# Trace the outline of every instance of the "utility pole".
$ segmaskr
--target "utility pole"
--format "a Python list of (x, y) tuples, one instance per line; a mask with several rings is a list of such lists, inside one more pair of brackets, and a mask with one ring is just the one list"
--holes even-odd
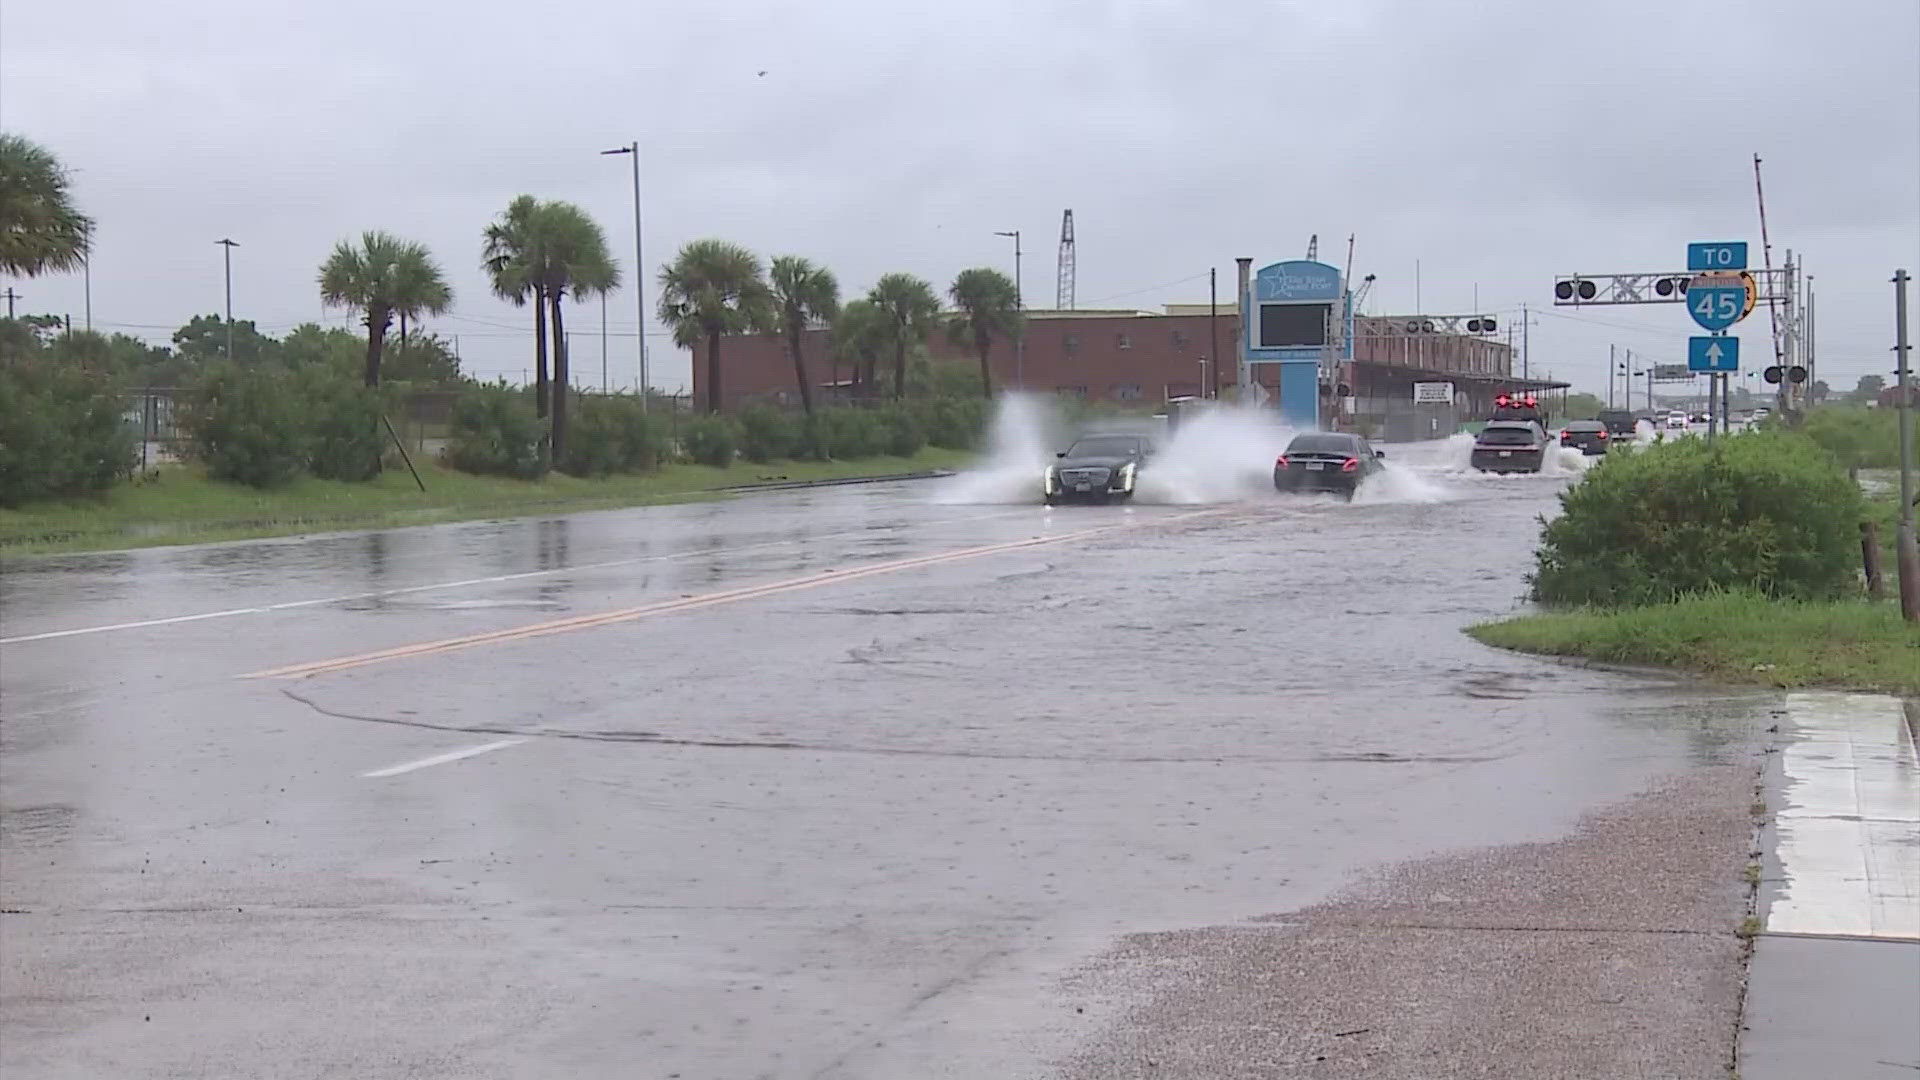
[(1211, 394), (1208, 387), (1204, 382), (1201, 389), (1202, 397), (1218, 398), (1219, 372), (1218, 364), (1220, 355), (1218, 334), (1217, 268), (1210, 268), (1209, 275), (1210, 289), (1209, 312), (1209, 348), (1208, 357), (1214, 364), (1211, 375)]
[(1616, 345), (1609, 344), (1609, 357), (1608, 372), (1609, 376), (1608, 399), (1608, 407), (1611, 411), (1614, 406), (1614, 383), (1616, 371)]
[(602, 395), (609, 393), (608, 362), (607, 311), (607, 301), (606, 294), (603, 290), (600, 296), (601, 304), (601, 333), (602, 371)]
[(7, 302), (7, 316), (10, 320), (15, 318), (15, 303), (20, 297), (10, 285), (5, 292), (4, 296)]
[(1909, 623), (1920, 622), (1920, 550), (1916, 549), (1915, 520), (1915, 467), (1913, 429), (1913, 385), (1910, 375), (1907, 309), (1908, 273), (1900, 268), (1892, 279), (1896, 290), (1896, 319), (1897, 397), (1900, 462), (1900, 505), (1896, 549), (1902, 617)]
[(1522, 380), (1530, 379), (1530, 351), (1529, 344), (1531, 319), (1528, 313), (1528, 305), (1523, 301), (1522, 306)]
[(645, 263), (643, 249), (643, 241), (639, 143), (637, 139), (625, 146), (602, 151), (601, 155), (629, 155), (631, 159), (635, 254), (634, 284), (638, 322), (639, 394), (641, 412), (646, 413), (650, 383), (646, 323)]
[(85, 330), (92, 332), (91, 309), (91, 278), (90, 269), (91, 247), (91, 222), (85, 227), (86, 237), (86, 245), (82, 252)]
[(226, 358), (230, 362), (234, 361), (234, 343), (231, 289), (231, 250), (239, 244), (229, 238), (223, 238), (215, 243), (223, 247), (223, 258), (225, 273)]
[[(1022, 262), (1021, 233), (1018, 229), (1010, 231), (996, 231), (995, 235), (1012, 238), (1014, 242), (1016, 265), (1016, 278), (1017, 310), (1024, 316), (1024, 297), (1022, 275)], [(1024, 343), (1025, 329), (1024, 319), (1015, 340), (1016, 352), (1016, 386), (1024, 390)]]

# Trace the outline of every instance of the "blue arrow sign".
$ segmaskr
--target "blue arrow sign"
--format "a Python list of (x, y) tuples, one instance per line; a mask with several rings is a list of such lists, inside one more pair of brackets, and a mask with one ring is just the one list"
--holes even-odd
[(1687, 245), (1687, 269), (1691, 272), (1738, 271), (1747, 269), (1748, 247), (1747, 242), (1695, 242)]
[(1686, 306), (1697, 324), (1706, 330), (1718, 332), (1727, 329), (1745, 316), (1747, 294), (1744, 284), (1720, 285), (1704, 285), (1699, 283), (1702, 279), (1696, 279), (1687, 291)]
[(1717, 336), (1694, 336), (1689, 338), (1688, 369), (1694, 372), (1738, 372), (1738, 363), (1740, 338)]

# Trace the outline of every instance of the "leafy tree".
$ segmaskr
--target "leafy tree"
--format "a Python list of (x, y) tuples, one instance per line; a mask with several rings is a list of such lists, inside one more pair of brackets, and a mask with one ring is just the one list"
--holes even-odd
[(134, 459), (134, 439), (121, 414), (125, 402), (108, 375), (57, 362), (43, 355), (0, 363), (0, 450), (0, 506), (11, 507), (35, 500), (102, 493), (131, 470)]
[(529, 247), (528, 271), (548, 306), (553, 359), (552, 426), (552, 454), (555, 461), (566, 460), (568, 408), (571, 390), (568, 348), (564, 330), (562, 301), (571, 294), (576, 300), (608, 293), (620, 284), (620, 272), (609, 253), (603, 228), (576, 204), (558, 201), (538, 204), (530, 220), (532, 241)]
[(294, 328), (280, 344), (280, 357), (288, 367), (298, 370), (313, 368), (353, 373), (363, 364), (367, 343), (363, 337), (338, 327), (325, 328), (315, 323), (306, 323)]
[(533, 196), (524, 194), (516, 197), (483, 234), (483, 264), (496, 295), (520, 308), (532, 300), (535, 323), (535, 414), (542, 419), (548, 415), (549, 390), (546, 319), (547, 297), (534, 267), (542, 259), (537, 247), (536, 223), (541, 204)]
[(64, 321), (56, 315), (25, 315), (15, 318), (0, 318), (0, 359), (17, 359), (38, 354), (64, 326)]
[(415, 335), (412, 339), (397, 348), (386, 362), (387, 377), (392, 380), (432, 386), (451, 386), (463, 381), (459, 358), (448, 343), (436, 335)]
[(894, 351), (894, 372), (893, 395), (897, 400), (904, 396), (906, 385), (906, 360), (910, 343), (925, 341), (939, 316), (939, 302), (930, 284), (923, 279), (904, 273), (890, 273), (879, 279), (869, 293), (868, 299), (880, 309), (885, 318), (888, 343)]
[(1866, 375), (1860, 377), (1854, 390), (1848, 394), (1847, 401), (1856, 404), (1867, 404), (1875, 402), (1885, 387), (1885, 379), (1879, 375)]
[(689, 242), (660, 274), (662, 294), (658, 302), (658, 316), (672, 330), (676, 346), (691, 349), (704, 338), (707, 352), (707, 412), (718, 413), (722, 407), (721, 341), (724, 335), (743, 333), (767, 324), (772, 300), (758, 257), (744, 247), (714, 238)]
[(1588, 393), (1572, 393), (1567, 396), (1564, 403), (1564, 415), (1561, 419), (1574, 420), (1594, 420), (1602, 410), (1606, 408), (1605, 403), (1598, 396)]
[(831, 322), (839, 313), (839, 293), (837, 281), (831, 271), (799, 256), (779, 256), (772, 260), (770, 275), (776, 326), (772, 328), (784, 337), (787, 350), (794, 365), (796, 380), (804, 410), (809, 417), (814, 411), (812, 388), (802, 351), (804, 332), (811, 325)]
[(872, 397), (875, 392), (874, 383), (878, 356), (886, 344), (887, 325), (884, 314), (877, 305), (866, 299), (857, 299), (845, 304), (831, 326), (831, 348), (837, 362), (844, 361), (850, 365), (853, 394), (857, 397)]
[(137, 338), (117, 333), (110, 335), (81, 330), (61, 334), (46, 346), (46, 356), (60, 365), (108, 374), (125, 384), (134, 386), (175, 385), (172, 375), (178, 361), (170, 351), (163, 347), (151, 345)]
[(1825, 402), (1830, 396), (1831, 388), (1826, 381), (1815, 379), (1812, 384), (1810, 394), (1811, 400), (1816, 403)]
[(0, 134), (0, 272), (23, 277), (36, 277), (46, 273), (77, 270), (86, 258), (93, 222), (76, 208), (70, 196), (68, 173), (50, 151), (17, 135)]
[(363, 232), (358, 246), (346, 240), (339, 243), (319, 272), (319, 286), (324, 304), (363, 310), (368, 331), (365, 376), (366, 386), (378, 386), (386, 334), (397, 312), (404, 310), (441, 314), (451, 306), (451, 292), (425, 248), (380, 231)]
[(957, 345), (970, 346), (978, 358), (981, 389), (984, 395), (991, 398), (993, 391), (989, 357), (995, 336), (1015, 338), (1024, 330), (1024, 317), (1015, 283), (999, 270), (991, 268), (973, 268), (959, 272), (949, 290), (949, 295), (959, 310), (948, 324), (950, 338)]
[[(227, 348), (227, 326), (220, 315), (211, 314), (194, 317), (172, 335), (175, 353), (190, 365), (200, 365), (225, 357)], [(253, 364), (277, 358), (279, 344), (275, 339), (259, 333), (253, 321), (236, 319), (233, 324), (233, 359), (242, 364)]]

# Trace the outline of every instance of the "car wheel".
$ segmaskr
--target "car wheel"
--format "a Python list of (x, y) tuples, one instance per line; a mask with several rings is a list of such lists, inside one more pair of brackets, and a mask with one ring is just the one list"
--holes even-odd
[(1060, 501), (1059, 496), (1050, 494), (1043, 496), (1045, 505), (1050, 507), (1058, 505)]

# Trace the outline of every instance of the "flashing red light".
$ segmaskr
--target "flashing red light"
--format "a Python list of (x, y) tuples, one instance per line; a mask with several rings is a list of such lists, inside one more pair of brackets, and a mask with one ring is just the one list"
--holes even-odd
[(1609, 437), (1609, 433), (1604, 428), (1596, 433), (1599, 439), (1605, 440)]
[(1495, 401), (1496, 406), (1504, 408), (1509, 405), (1511, 398), (1503, 393), (1496, 396)]
[(1285, 469), (1290, 467), (1289, 459), (1284, 455), (1280, 455), (1276, 461), (1276, 468)]
[(1356, 472), (1360, 461), (1357, 457), (1348, 457), (1343, 463), (1341, 467), (1341, 472)]
[(1533, 395), (1529, 394), (1525, 399), (1525, 404), (1530, 407), (1533, 407), (1537, 405), (1537, 398)]

